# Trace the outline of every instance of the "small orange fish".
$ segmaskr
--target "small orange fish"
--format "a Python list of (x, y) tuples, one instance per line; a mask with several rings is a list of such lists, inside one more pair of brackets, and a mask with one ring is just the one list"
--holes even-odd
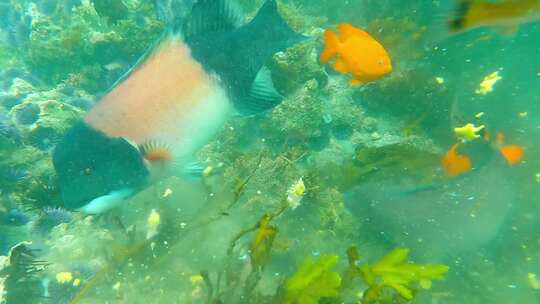
[(366, 32), (349, 24), (340, 24), (339, 27), (340, 36), (331, 30), (326, 30), (324, 34), (324, 50), (321, 54), (320, 59), (322, 63), (326, 63), (335, 57), (335, 62), (333, 68), (338, 72), (345, 74), (350, 73), (353, 78), (350, 83), (354, 85), (366, 83), (380, 78), (392, 71), (392, 65), (391, 60), (387, 52), (382, 45)]
[(521, 162), (524, 156), (524, 148), (519, 145), (514, 144), (504, 145), (505, 137), (504, 133), (498, 132), (496, 138), (496, 142), (499, 151), (509, 165), (515, 165)]
[(442, 164), (448, 176), (454, 177), (471, 170), (472, 166), (470, 158), (464, 155), (457, 154), (457, 149), (460, 145), (456, 142), (449, 150), (445, 155), (441, 161)]

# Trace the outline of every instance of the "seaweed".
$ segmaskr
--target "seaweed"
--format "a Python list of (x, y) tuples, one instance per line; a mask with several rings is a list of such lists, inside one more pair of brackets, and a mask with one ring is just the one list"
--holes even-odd
[(375, 302), (381, 297), (383, 289), (389, 288), (395, 291), (398, 295), (406, 300), (410, 300), (414, 298), (413, 288), (413, 284), (418, 284), (422, 289), (431, 289), (432, 281), (442, 279), (445, 273), (449, 270), (448, 266), (440, 264), (416, 264), (408, 261), (409, 250), (405, 248), (396, 248), (372, 265), (366, 263), (358, 269), (354, 262), (351, 266), (354, 273), (359, 275), (369, 287), (364, 293), (362, 303), (371, 303)]
[(341, 282), (341, 276), (332, 270), (338, 261), (338, 256), (334, 255), (321, 255), (317, 261), (309, 256), (304, 259), (296, 273), (286, 280), (283, 289), (284, 290), (282, 304), (316, 304), (323, 298), (337, 297), (339, 293)]

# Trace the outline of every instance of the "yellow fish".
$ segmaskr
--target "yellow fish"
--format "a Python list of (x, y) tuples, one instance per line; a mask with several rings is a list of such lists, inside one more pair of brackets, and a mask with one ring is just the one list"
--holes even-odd
[(452, 32), (462, 32), (481, 27), (497, 26), (505, 29), (505, 32), (514, 31), (519, 25), (540, 20), (540, 1), (536, 0), (513, 0), (490, 2), (479, 0), (460, 0), (455, 14), (449, 21), (449, 27)]
[(326, 63), (335, 57), (335, 62), (333, 68), (338, 72), (345, 74), (350, 73), (353, 77), (350, 84), (361, 84), (378, 79), (391, 72), (392, 68), (391, 60), (387, 52), (382, 45), (366, 32), (349, 24), (340, 24), (338, 27), (340, 36), (331, 30), (326, 30), (324, 34), (324, 50), (321, 54), (320, 59), (322, 63)]

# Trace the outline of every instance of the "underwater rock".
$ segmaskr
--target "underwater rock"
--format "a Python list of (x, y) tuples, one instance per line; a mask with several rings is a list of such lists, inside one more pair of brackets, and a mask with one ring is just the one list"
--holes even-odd
[(0, 114), (0, 137), (5, 137), (9, 139), (14, 139), (15, 143), (20, 144), (21, 142), (21, 134), (19, 130), (15, 127), (11, 125), (9, 118), (5, 115), (1, 113)]
[(17, 123), (25, 125), (30, 125), (34, 123), (39, 119), (40, 113), (41, 111), (39, 106), (35, 104), (24, 104), (14, 110), (14, 115), (17, 122)]
[(89, 99), (82, 97), (76, 97), (69, 100), (68, 103), (82, 110), (88, 111), (94, 104), (94, 102)]
[(19, 47), (28, 39), (31, 31), (31, 26), (32, 18), (26, 14), (25, 9), (27, 9), (20, 4), (16, 6), (11, 3), (2, 2), (0, 5), (0, 39), (12, 47)]
[(4, 297), (5, 303), (19, 303), (24, 304), (37, 303), (41, 303), (41, 281), (39, 277), (40, 272), (44, 269), (46, 263), (37, 259), (34, 250), (30, 249), (31, 242), (21, 242), (10, 249), (8, 255), (0, 257), (0, 279), (3, 283), (3, 287), (4, 293), (0, 295)]
[(4, 225), (13, 226), (22, 226), (28, 223), (30, 220), (29, 216), (26, 214), (21, 210), (17, 208), (13, 208), (8, 211), (9, 212), (3, 213), (0, 212), (0, 224)]
[(26, 95), (22, 96), (21, 97), (10, 94), (6, 94), (2, 93), (4, 94), (0, 94), (0, 104), (5, 108), (8, 110), (21, 103), (22, 101)]

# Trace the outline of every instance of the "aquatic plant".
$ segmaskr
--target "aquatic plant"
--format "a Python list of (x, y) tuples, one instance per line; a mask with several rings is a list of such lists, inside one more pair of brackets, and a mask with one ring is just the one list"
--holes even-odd
[(351, 266), (357, 274), (359, 274), (364, 281), (368, 285), (368, 289), (364, 292), (363, 303), (371, 303), (377, 301), (382, 295), (383, 289), (388, 288), (392, 289), (404, 299), (409, 300), (413, 299), (413, 284), (417, 284), (424, 289), (431, 289), (432, 281), (442, 279), (445, 273), (449, 270), (448, 266), (440, 264), (424, 264), (426, 265), (412, 263), (408, 261), (409, 250), (404, 248), (396, 248), (394, 249), (372, 265), (366, 264), (356, 269), (355, 262)]
[(295, 274), (294, 274), (286, 280), (283, 289), (283, 296), (282, 303), (287, 304), (316, 304), (323, 298), (337, 297), (341, 283), (341, 276), (332, 270), (338, 261), (338, 256), (332, 255), (322, 255), (316, 261), (311, 257), (306, 257)]

